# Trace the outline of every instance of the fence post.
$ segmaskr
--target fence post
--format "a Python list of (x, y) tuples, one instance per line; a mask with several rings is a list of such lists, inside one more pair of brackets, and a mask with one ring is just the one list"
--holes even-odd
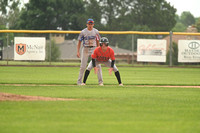
[(132, 64), (134, 64), (134, 34), (132, 34)]
[(51, 43), (52, 39), (51, 41), (52, 35), (50, 32), (50, 40), (49, 38), (50, 42), (49, 51), (50, 52), (49, 57), (49, 65), (51, 65)]
[(169, 57), (170, 55), (169, 60), (169, 65), (171, 68), (173, 64), (172, 63), (172, 37), (173, 33), (174, 32), (170, 31), (170, 52)]
[(8, 49), (9, 37), (8, 32), (7, 35), (7, 50), (6, 51), (7, 57), (6, 61), (7, 59), (7, 66), (8, 64)]

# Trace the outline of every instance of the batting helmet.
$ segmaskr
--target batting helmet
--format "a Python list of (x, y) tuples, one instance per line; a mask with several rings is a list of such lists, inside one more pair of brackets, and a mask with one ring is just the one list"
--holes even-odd
[(107, 47), (109, 43), (109, 42), (108, 38), (104, 37), (103, 36), (100, 40), (100, 45), (101, 47), (103, 43), (105, 43)]

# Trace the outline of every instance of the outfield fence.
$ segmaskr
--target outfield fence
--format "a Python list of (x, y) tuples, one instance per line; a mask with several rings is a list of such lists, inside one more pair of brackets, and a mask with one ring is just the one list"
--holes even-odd
[[(186, 32), (152, 32), (130, 31), (100, 31), (101, 36), (107, 36), (110, 42), (109, 46), (110, 46), (114, 49), (116, 58), (116, 62), (119, 64), (140, 65), (160, 65), (173, 66), (182, 65), (187, 66), (189, 65), (200, 66), (200, 33)], [(78, 36), (81, 31), (71, 31), (49, 30), (0, 30), (0, 65), (67, 65), (80, 65), (80, 58), (76, 58), (77, 45), (78, 39), (77, 41)]]

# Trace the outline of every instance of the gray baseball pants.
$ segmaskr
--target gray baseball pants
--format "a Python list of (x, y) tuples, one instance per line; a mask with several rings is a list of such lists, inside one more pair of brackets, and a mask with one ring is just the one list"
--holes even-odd
[[(80, 68), (79, 75), (77, 83), (79, 86), (82, 82), (82, 81), (85, 70), (86, 69), (89, 56), (91, 56), (91, 55), (96, 47), (88, 48), (90, 47), (83, 47), (82, 50), (81, 59), (81, 63)], [(103, 83), (102, 75), (102, 71), (100, 63), (98, 66), (97, 64), (97, 68), (99, 68), (97, 73), (98, 81), (99, 85), (101, 83)]]
[[(96, 66), (101, 65), (99, 64), (104, 64), (105, 66), (110, 68), (111, 66), (111, 62), (112, 62), (109, 58), (109, 60), (104, 62), (102, 61), (98, 61), (96, 60), (95, 62)], [(90, 61), (90, 63), (88, 65), (87, 70), (91, 71), (92, 67), (93, 69), (92, 61)], [(114, 63), (113, 70), (115, 72), (119, 71), (118, 70), (118, 69)]]

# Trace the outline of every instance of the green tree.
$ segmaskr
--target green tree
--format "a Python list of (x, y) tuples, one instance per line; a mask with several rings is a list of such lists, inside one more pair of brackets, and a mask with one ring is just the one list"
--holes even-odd
[(172, 31), (175, 32), (185, 32), (187, 28), (188, 27), (184, 25), (181, 20), (179, 15), (176, 14), (175, 20), (176, 18), (176, 24), (173, 28)]
[(46, 51), (46, 60), (49, 61), (58, 61), (59, 57), (60, 57), (61, 53), (59, 49), (54, 40), (51, 40), (51, 44), (50, 41), (48, 44), (47, 42)]
[(188, 11), (184, 11), (184, 13), (183, 11), (180, 17), (180, 21), (187, 27), (191, 25), (195, 24), (195, 19), (193, 15), (189, 12)]
[(0, 25), (4, 25), (8, 28), (13, 26), (16, 22), (19, 16), (20, 12), (20, 7), (21, 3), (20, 0), (0, 0)]
[(175, 27), (171, 30), (174, 32), (185, 32), (187, 27), (183, 24), (180, 22), (178, 22), (179, 23), (176, 23)]
[[(7, 42), (7, 34), (5, 33), (0, 33), (0, 40), (3, 40), (3, 45), (6, 46)], [(0, 25), (0, 30), (5, 30), (6, 29), (5, 25)]]
[[(172, 29), (176, 23), (175, 16), (176, 9), (164, 0), (123, 0), (125, 1), (119, 0), (62, 0), (30, 0), (28, 4), (26, 4), (21, 14), (18, 22), (14, 28), (18, 29), (49, 30), (56, 29), (59, 27), (64, 30), (82, 30), (85, 26), (85, 21), (89, 18), (93, 18), (95, 21), (95, 27), (100, 30), (111, 31), (124, 31), (129, 30), (150, 31), (168, 31)], [(128, 36), (116, 36), (108, 35), (109, 39), (112, 43), (114, 45), (118, 44), (121, 47), (125, 48), (129, 48), (130, 41)]]
[[(172, 48), (172, 64), (174, 65), (178, 65), (179, 64), (178, 61), (178, 45), (174, 42), (173, 41)], [(166, 64), (169, 64), (170, 60), (169, 53), (170, 55), (170, 51), (168, 49), (167, 57)]]
[[(98, 12), (101, 13), (101, 20), (103, 20), (103, 25), (100, 30), (111, 31), (124, 31), (128, 30), (149, 31), (168, 31), (172, 29), (175, 25), (176, 24), (175, 15), (176, 9), (174, 8), (168, 3), (164, 0), (154, 0), (156, 1), (148, 0), (123, 0), (125, 1), (117, 0), (99, 0), (98, 5), (98, 10), (100, 6), (101, 11)], [(115, 35), (116, 36), (110, 35), (105, 35), (110, 38), (109, 39), (112, 45), (116, 46), (117, 45), (122, 48), (125, 48), (130, 49), (131, 43), (131, 36)], [(90, 0), (89, 4), (92, 1), (96, 1), (94, 0)], [(94, 12), (95, 8), (93, 11)]]
[(133, 4), (132, 18), (136, 24), (141, 25), (146, 25), (153, 31), (169, 31), (174, 27), (176, 23), (175, 16), (176, 9), (164, 0), (153, 0), (155, 1), (149, 0), (136, 0), (134, 6)]
[(95, 23), (95, 27), (97, 27), (99, 29), (104, 30), (102, 29), (103, 27), (102, 23), (101, 25), (101, 20), (102, 16), (101, 15), (102, 13), (101, 8), (97, 0), (87, 0), (85, 3), (85, 7), (86, 13), (85, 11), (84, 17), (85, 17), (82, 22), (85, 22), (85, 23), (82, 23), (84, 28), (85, 24), (86, 24), (86, 21), (89, 17), (90, 18), (94, 19)]
[(40, 30), (55, 30), (59, 28), (59, 29), (66, 30), (80, 30), (82, 25), (80, 24), (82, 19), (82, 17), (78, 17), (85, 12), (84, 7), (83, 1), (81, 0), (35, 0), (31, 0), (26, 4), (24, 9), (22, 10), (22, 14), (21, 14), (19, 23), (15, 27), (19, 29)]
[(196, 29), (197, 27), (198, 32), (200, 32), (200, 18), (199, 18), (196, 24)]
[(7, 13), (7, 9), (6, 9), (8, 6), (9, 1), (7, 0), (0, 0), (0, 11), (1, 15), (5, 15)]
[[(0, 33), (0, 40), (3, 40), (3, 44), (6, 48), (7, 44), (9, 45), (13, 45), (14, 35), (14, 33)], [(4, 25), (0, 25), (0, 30), (7, 30), (6, 26)], [(8, 41), (8, 42), (7, 43), (7, 41)]]

